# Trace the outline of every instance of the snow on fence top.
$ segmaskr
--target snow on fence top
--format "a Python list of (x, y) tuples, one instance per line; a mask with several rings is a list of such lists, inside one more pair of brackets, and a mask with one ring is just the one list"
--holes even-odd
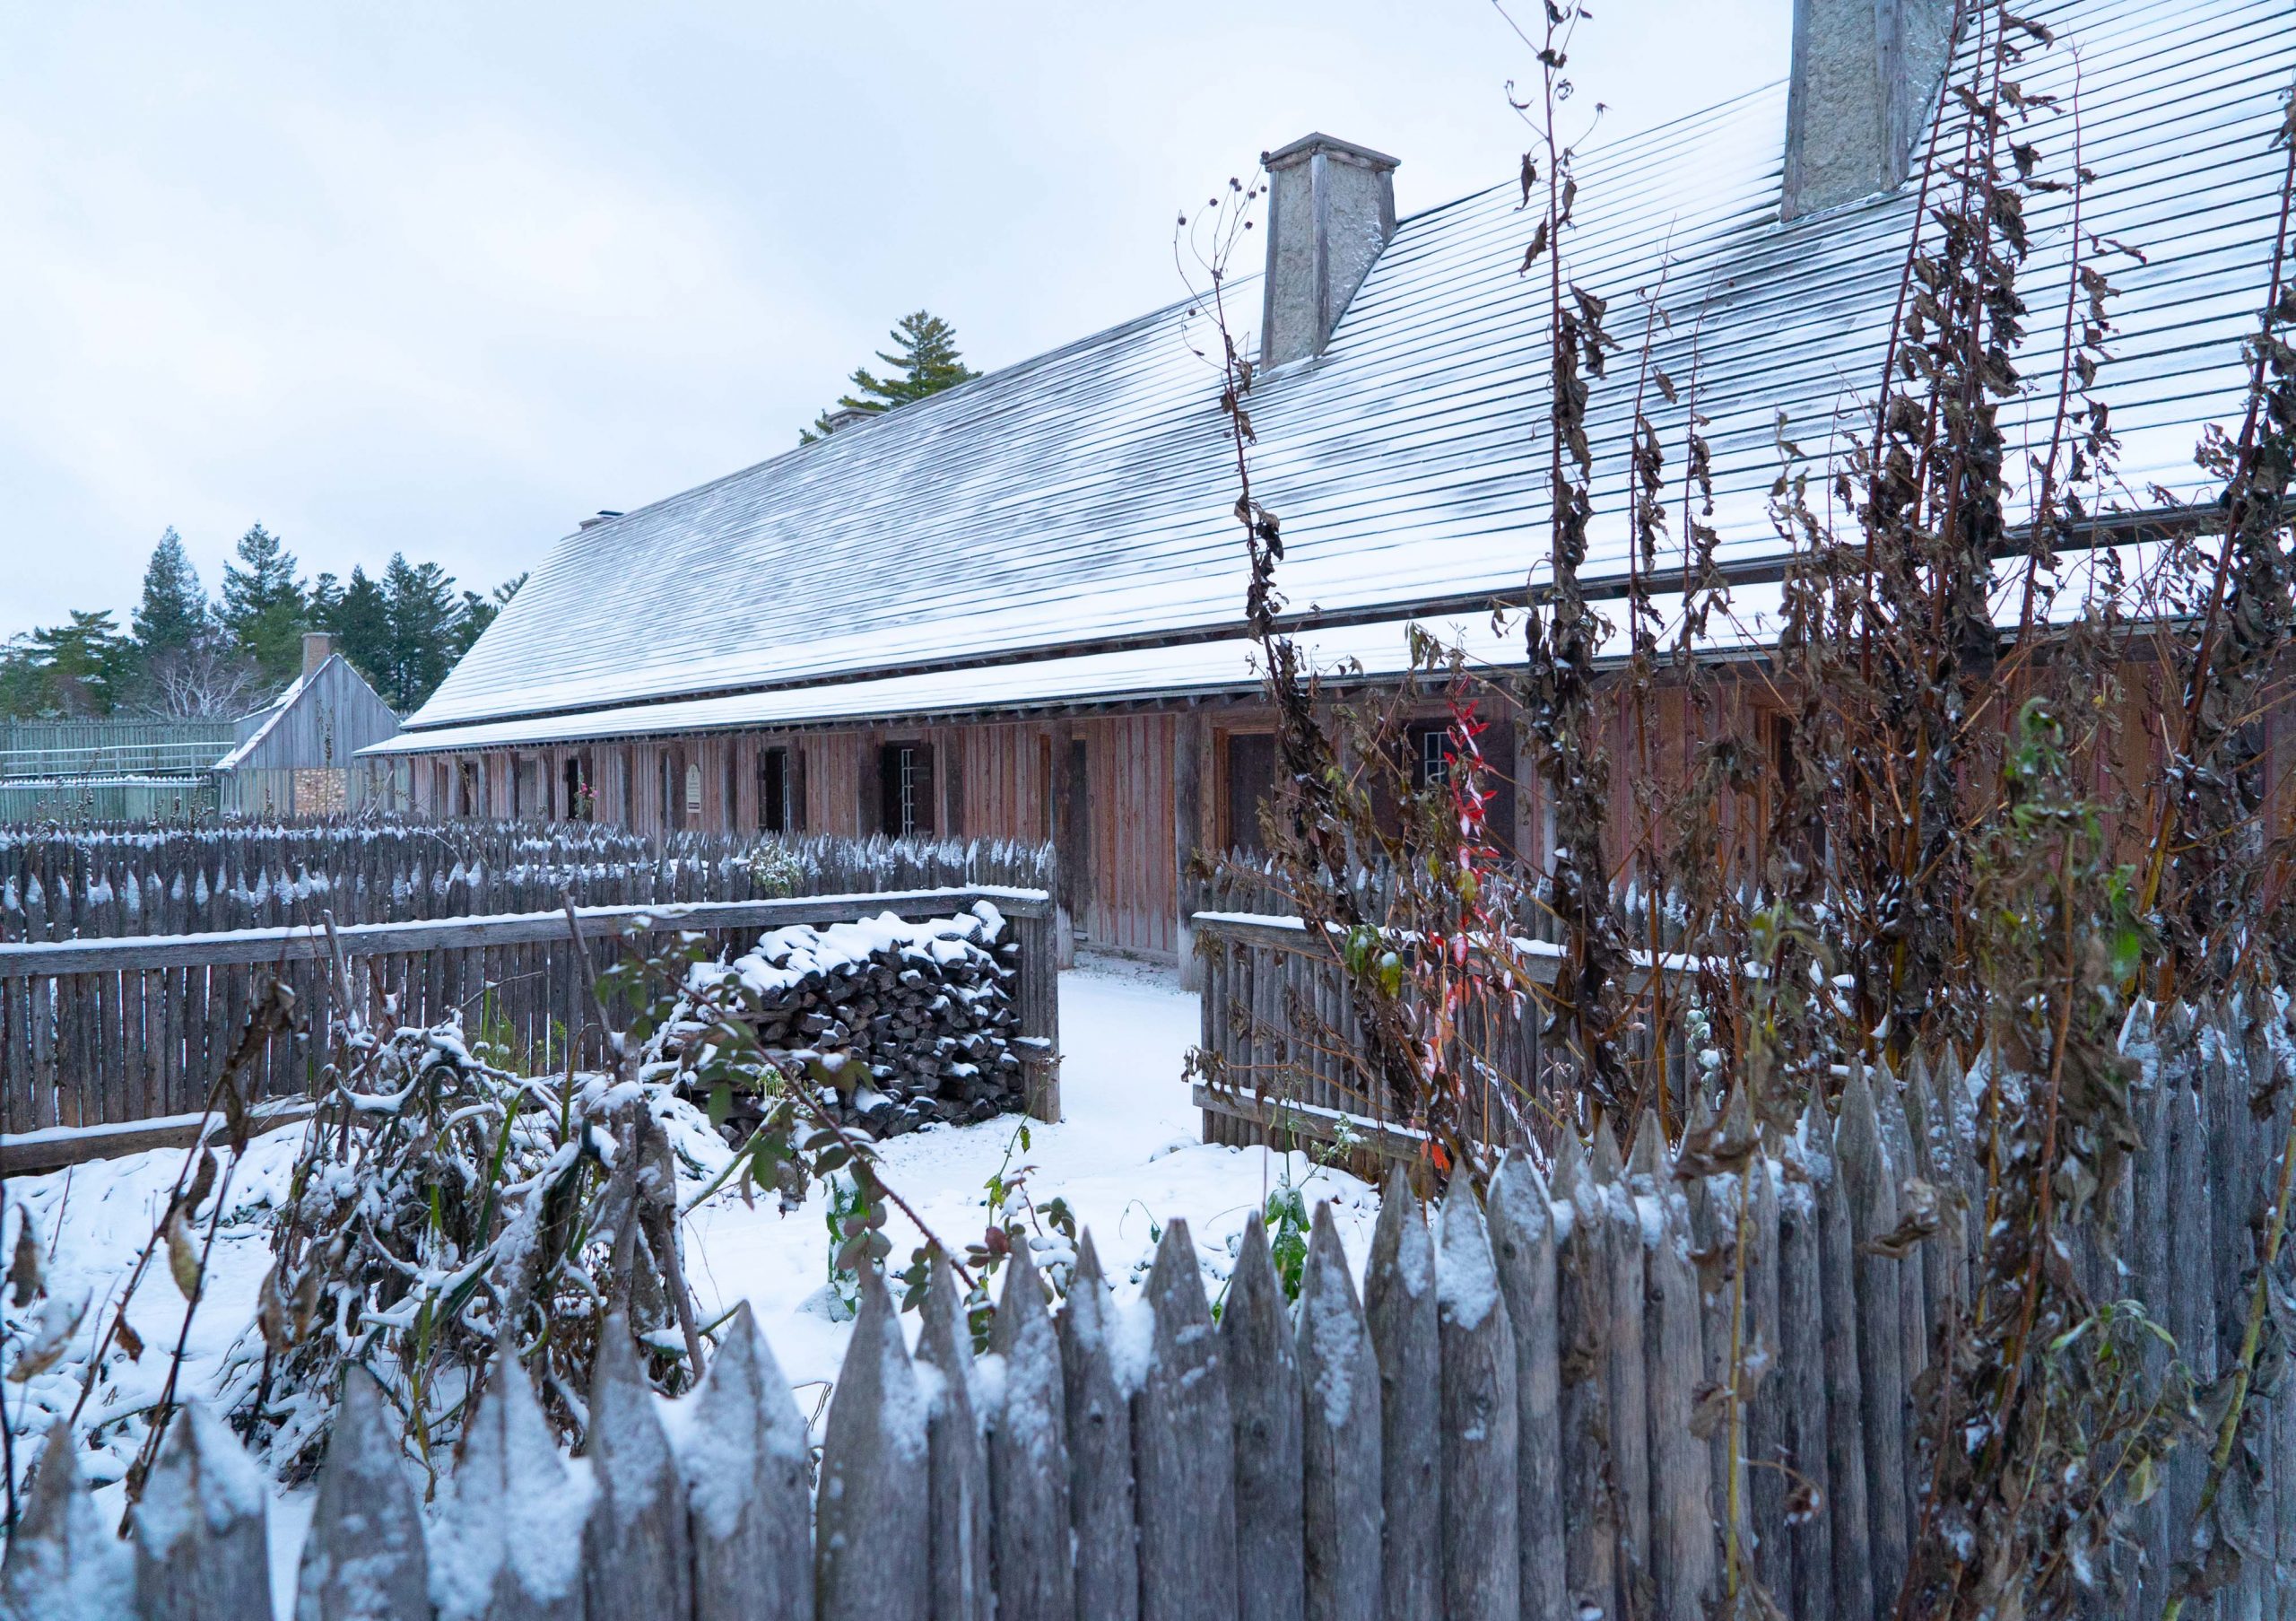
[[(571, 1466), (550, 1443), (524, 1369), (499, 1364), (446, 1509), (425, 1517), (364, 1375), (351, 1376), (302, 1554), (299, 1615), (592, 1618), (628, 1613), (635, 1594), (663, 1621), (738, 1614), (795, 1621), (1009, 1616), (1205, 1621), (1274, 1615), (1636, 1616), (1692, 1621), (1718, 1612), (1728, 1539), (1785, 1615), (1869, 1619), (1888, 1615), (1922, 1513), (1918, 1399), (1937, 1322), (1970, 1288), (1983, 1228), (1982, 1075), (1940, 1068), (1863, 1074), (1734, 1174), (1669, 1160), (1650, 1115), (1626, 1155), (1606, 1129), (1503, 1160), (1482, 1204), (1462, 1177), (1429, 1227), (1399, 1174), (1388, 1182), (1361, 1291), (1328, 1207), (1317, 1211), (1292, 1309), (1255, 1216), (1215, 1322), (1187, 1224), (1168, 1222), (1138, 1298), (1111, 1289), (1086, 1233), (1056, 1320), (1023, 1247), (1005, 1272), (991, 1356), (976, 1360), (947, 1263), (935, 1270), (913, 1357), (881, 1277), (864, 1274), (858, 1320), (812, 1468), (804, 1418), (745, 1303), (728, 1321), (699, 1391), (659, 1404), (614, 1344), (597, 1358), (586, 1463)], [(2116, 1273), (2099, 1252), (2068, 1256), (2100, 1298), (2133, 1298), (2177, 1337), (2173, 1353), (2121, 1329), (2205, 1379), (2238, 1356), (2251, 1196), (2288, 1125), (2289, 1088), (2257, 1119), (2248, 1100), (2282, 1050), (2276, 1007), (2136, 1015), (2124, 1038), (2143, 1146), (2115, 1195), (2120, 1221), (2152, 1224)], [(199, 1614), (263, 1614), (268, 1573), (261, 1495), (208, 1486), (246, 1478), (227, 1431), (179, 1418), (151, 1480), (131, 1552), (109, 1536), (66, 1454), (41, 1469), (0, 1588), (6, 1614), (172, 1617), (188, 1592), (214, 1598)], [(2194, 1496), (2187, 1451), (2128, 1522), (2129, 1549), (2082, 1548), (2104, 1575), (2089, 1613), (2115, 1619), (2159, 1614)], [(2248, 1588), (2284, 1584), (2296, 1515), (2296, 1393), (2267, 1393)], [(1939, 1190), (1934, 1230), (1899, 1227), (1901, 1190)]]
[(679, 833), (662, 841), (602, 825), (464, 822), (236, 825), (195, 831), (136, 828), (0, 831), (0, 941), (203, 932), (316, 923), (329, 911), (339, 924), (552, 910), (570, 890), (581, 905), (642, 904), (913, 890), (982, 884), (1049, 890), (1056, 885), (1052, 847), (1000, 841), (934, 841)]

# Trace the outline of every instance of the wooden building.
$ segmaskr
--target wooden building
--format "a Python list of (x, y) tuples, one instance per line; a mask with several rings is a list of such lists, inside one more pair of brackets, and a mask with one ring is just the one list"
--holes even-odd
[(399, 733), (399, 718), (322, 632), (305, 633), (301, 673), (271, 704), (239, 719), (235, 745), (213, 765), (220, 809), (226, 815), (248, 816), (345, 815), (376, 802), (403, 806), (405, 795), (392, 791), (406, 777), (406, 768), (387, 758), (361, 761), (359, 751), (387, 742)]
[[(440, 815), (603, 817), (634, 825), (1055, 838), (1074, 927), (1093, 944), (1157, 954), (1186, 952), (1183, 870), (1196, 848), (1248, 842), (1274, 766), (1243, 617), (1246, 563), (1204, 301), (1196, 296), (644, 508), (591, 519), (561, 542), (427, 706), (367, 756), (402, 763), (414, 806)], [(1520, 604), (1542, 584), (1549, 525), (1544, 418), (1550, 346), (1544, 278), (1519, 275), (1536, 221), (1512, 182), (1397, 220), (1389, 156), (1317, 134), (1269, 154), (1265, 273), (1224, 286), (1231, 317), (1256, 329), (1254, 493), (1283, 518), (1288, 617), (1317, 666), (1378, 683), (1406, 667), (1405, 627), (1426, 623), (1495, 667), (1520, 662), (1520, 632), (1492, 628), (1492, 605)], [(1712, 450), (1718, 555), (1735, 597), (1718, 657), (1759, 646), (1775, 621), (1780, 545), (1768, 504), (1787, 436), (1816, 458), (1861, 431), (1892, 322), (1918, 199), (1905, 179), (1935, 119), (1952, 151), (1966, 111), (1938, 91), (1955, 44), (1942, 0), (1802, 0), (1789, 73), (1777, 84), (1640, 135), (1590, 143), (1577, 161), (1577, 221), (1562, 244), (1571, 281), (1610, 301), (1613, 332), (1648, 347), (1680, 397), (1642, 392), (1673, 470), (1693, 409)], [(2296, 52), (2296, 22), (2283, 4), (2207, 0), (2169, 13), (2109, 0), (2035, 0), (2057, 45), (2029, 51), (2018, 72), (2043, 180), (2071, 175), (2078, 54), (2082, 234), (2142, 251), (2114, 265), (2113, 336), (2094, 392), (2109, 402), (2132, 508), (2096, 531), (2096, 545), (2135, 547), (2213, 495), (2192, 455), (2205, 425), (2236, 417), (2245, 393), (2241, 347), (2268, 279), (2282, 159), (2272, 150)], [(1583, 576), (1596, 597), (1622, 595), (1630, 564), (1625, 457), (1640, 365), (1620, 362), (1591, 388), (1595, 516)], [(2033, 194), (2020, 287), (2060, 309), (2076, 267), (2070, 190)], [(2036, 314), (2020, 370), (2038, 382), (2001, 413), (2012, 444), (2046, 437), (2055, 409), (2061, 322)], [(1519, 852), (1540, 858), (1543, 810), (1527, 790), (1502, 808)], [(1730, 724), (1760, 728), (1760, 697), (1747, 689)], [(1518, 744), (1502, 727), (1484, 741), (1503, 760)]]

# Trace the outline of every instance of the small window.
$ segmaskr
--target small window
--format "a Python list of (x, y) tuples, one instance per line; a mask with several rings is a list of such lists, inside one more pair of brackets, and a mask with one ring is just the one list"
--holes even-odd
[(621, 821), (624, 826), (634, 826), (638, 821), (637, 791), (636, 784), (639, 772), (637, 752), (634, 747), (626, 747), (622, 751), (621, 766)]
[(1224, 766), (1226, 824), (1225, 834), (1228, 847), (1251, 854), (1265, 854), (1265, 842), (1262, 828), (1263, 811), (1273, 803), (1275, 780), (1275, 740), (1270, 733), (1236, 734), (1226, 736)]
[(781, 747), (770, 747), (759, 751), (759, 830), (770, 833), (786, 833), (790, 828), (788, 750)]
[(930, 746), (921, 742), (885, 745), (880, 752), (880, 830), (890, 836), (907, 838), (930, 836), (934, 830), (934, 780)]
[(1414, 789), (1422, 790), (1448, 782), (1453, 749), (1448, 723), (1434, 723), (1412, 727), (1409, 734), (1412, 750), (1412, 778)]
[(456, 800), (452, 814), (461, 817), (474, 817), (481, 814), (480, 778), (476, 763), (467, 760), (457, 763)]

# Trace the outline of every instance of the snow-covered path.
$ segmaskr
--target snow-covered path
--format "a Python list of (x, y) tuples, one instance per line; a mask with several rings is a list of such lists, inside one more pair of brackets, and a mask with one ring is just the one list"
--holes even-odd
[[(881, 1149), (882, 1174), (952, 1249), (980, 1239), (985, 1223), (986, 1181), (1005, 1162), (1035, 1165), (1027, 1185), (1039, 1204), (1060, 1195), (1092, 1234), (1106, 1271), (1125, 1293), (1135, 1267), (1152, 1253), (1152, 1224), (1185, 1216), (1213, 1279), (1221, 1277), (1247, 1217), (1287, 1170), (1309, 1199), (1336, 1198), (1359, 1265), (1375, 1211), (1363, 1183), (1294, 1156), (1205, 1145), (1181, 1065), (1198, 1033), (1197, 998), (1178, 989), (1173, 972), (1112, 958), (1089, 959), (1061, 978), (1063, 1122), (1029, 1125), (1025, 1153), (1013, 1118), (896, 1138)], [(817, 1191), (801, 1210), (781, 1217), (766, 1200), (752, 1210), (725, 1195), (690, 1219), (688, 1240), (695, 1286), (708, 1316), (747, 1297), (809, 1413), (840, 1362), (848, 1329), (822, 1313), (830, 1240), (822, 1196)], [(918, 1241), (915, 1228), (896, 1214), (888, 1229), (898, 1264)]]
[[(1181, 1065), (1198, 1032), (1197, 998), (1179, 990), (1173, 971), (1102, 957), (1060, 976), (1064, 1121), (1030, 1125), (1023, 1152), (1015, 1119), (923, 1131), (883, 1145), (881, 1172), (945, 1242), (959, 1248), (982, 1236), (987, 1179), (1002, 1165), (1034, 1164), (1027, 1187), (1037, 1202), (1064, 1197), (1094, 1241), (1121, 1298), (1134, 1295), (1154, 1244), (1151, 1225), (1185, 1216), (1215, 1291), (1248, 1216), (1287, 1173), (1309, 1201), (1335, 1200), (1341, 1231), (1360, 1275), (1377, 1208), (1373, 1191), (1353, 1178), (1292, 1155), (1205, 1145)], [(690, 1217), (686, 1235), (689, 1270), (707, 1318), (748, 1299), (808, 1414), (819, 1420), (850, 1332), (823, 1310), (830, 1239), (821, 1190), (786, 1216), (769, 1196), (750, 1206), (724, 1192)], [(80, 1335), (91, 1342), (172, 1187), (182, 1155), (164, 1151), (130, 1155), (9, 1184), (9, 1234), (24, 1206), (34, 1209), (55, 1251), (48, 1270), (52, 1291), (94, 1298)], [(247, 1355), (254, 1300), (268, 1257), (256, 1206), (283, 1198), (301, 1132), (292, 1126), (256, 1139), (233, 1177), (230, 1204), (246, 1216), (226, 1223), (187, 1342), (185, 1390), (204, 1397), (217, 1389), (233, 1348)], [(88, 1459), (98, 1479), (114, 1479), (134, 1451), (134, 1426), (117, 1423), (153, 1399), (184, 1312), (162, 1264), (139, 1288), (131, 1320), (152, 1350), (134, 1364), (117, 1355), (91, 1415), (111, 1418), (112, 1450)], [(312, 1502), (308, 1488), (276, 1497), (271, 1527), (275, 1600), (281, 1616), (291, 1614), (295, 1569)], [(21, 1434), (39, 1409), (62, 1410), (78, 1391), (70, 1364), (6, 1394)], [(898, 1214), (888, 1226), (897, 1265), (919, 1238)], [(117, 1483), (99, 1494), (109, 1512), (120, 1511)]]

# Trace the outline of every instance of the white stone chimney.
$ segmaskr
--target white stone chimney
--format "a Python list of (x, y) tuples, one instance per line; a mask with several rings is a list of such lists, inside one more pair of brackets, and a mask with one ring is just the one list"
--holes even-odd
[(1260, 364), (1267, 368), (1322, 353), (1359, 285), (1396, 229), (1392, 176), (1398, 160), (1328, 135), (1313, 133), (1261, 158), (1270, 187)]
[(1953, 0), (1796, 0), (1781, 214), (1786, 221), (1893, 189), (1904, 182), (1934, 110), (1951, 52)]

